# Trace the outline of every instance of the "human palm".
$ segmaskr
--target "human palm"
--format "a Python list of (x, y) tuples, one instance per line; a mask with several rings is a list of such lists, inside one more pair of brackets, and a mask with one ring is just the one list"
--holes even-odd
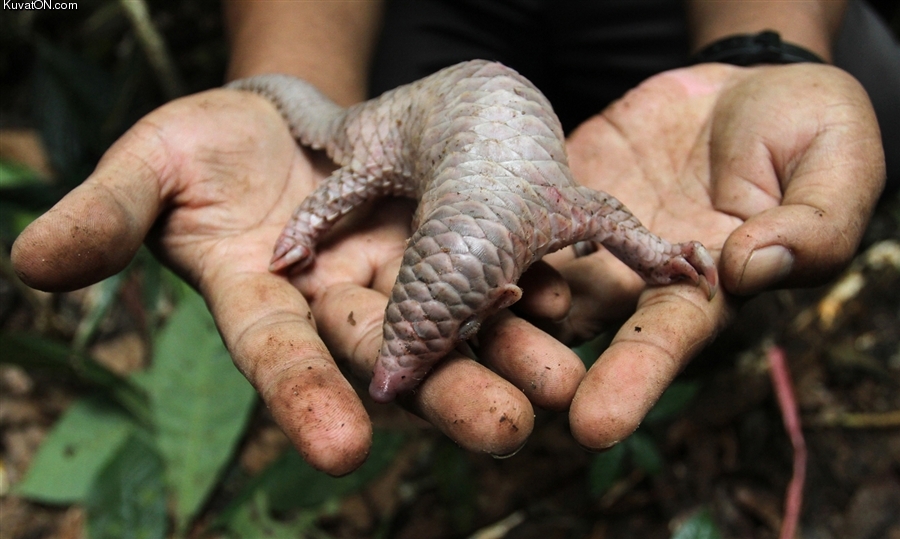
[(832, 277), (852, 256), (879, 194), (885, 174), (877, 127), (868, 100), (859, 85), (843, 72), (827, 66), (801, 65), (743, 69), (717, 63), (668, 72), (651, 78), (602, 113), (584, 124), (569, 138), (568, 151), (574, 176), (584, 185), (609, 191), (621, 199), (651, 230), (672, 241), (700, 240), (718, 261), (722, 292), (711, 301), (688, 284), (648, 289), (607, 252), (573, 260), (567, 252), (552, 259), (571, 287), (573, 302), (569, 317), (554, 328), (560, 338), (587, 337), (605, 322), (633, 314), (580, 385), (569, 412), (573, 434), (586, 447), (603, 448), (631, 433), (679, 370), (729, 322), (736, 297), (775, 286), (810, 285)]
[[(47, 291), (82, 287), (123, 269), (145, 239), (156, 255), (203, 294), (237, 367), (251, 381), (288, 437), (311, 464), (332, 474), (348, 473), (365, 459), (371, 439), (371, 425), (361, 401), (333, 359), (332, 354), (363, 378), (370, 375), (381, 337), (381, 322), (387, 298), (399, 267), (413, 209), (409, 201), (387, 200), (343, 220), (322, 242), (314, 266), (293, 274), (273, 274), (267, 270), (275, 240), (294, 208), (329, 171), (330, 166), (297, 147), (276, 109), (257, 95), (227, 90), (214, 90), (172, 102), (142, 119), (108, 151), (91, 177), (22, 233), (12, 250), (15, 265), (24, 282)], [(468, 449), (508, 455), (522, 445), (533, 427), (533, 410), (528, 398), (512, 384), (475, 361), (457, 354), (443, 363), (404, 406), (432, 422)], [(548, 407), (566, 408), (584, 369), (577, 358), (547, 335), (537, 337), (571, 355), (562, 385), (545, 375), (550, 387), (529, 392), (536, 401)], [(497, 338), (485, 339), (486, 348), (510, 335), (514, 339), (521, 321), (506, 315), (493, 324)], [(497, 353), (485, 357), (509, 357), (501, 344)], [(515, 379), (517, 367), (506, 367)]]

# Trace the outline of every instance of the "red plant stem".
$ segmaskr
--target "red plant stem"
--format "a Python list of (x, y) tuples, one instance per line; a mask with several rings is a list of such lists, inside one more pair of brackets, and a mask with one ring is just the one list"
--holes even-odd
[(784, 425), (793, 446), (793, 474), (786, 493), (784, 515), (779, 539), (794, 539), (798, 525), (801, 510), (805, 477), (807, 457), (807, 450), (802, 430), (797, 403), (794, 394), (793, 386), (784, 351), (780, 346), (772, 345), (767, 349), (767, 357), (772, 381), (782, 415)]

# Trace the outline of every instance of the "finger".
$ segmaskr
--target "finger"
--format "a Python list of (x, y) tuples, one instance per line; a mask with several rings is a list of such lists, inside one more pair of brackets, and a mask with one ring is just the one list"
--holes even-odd
[(410, 409), (427, 420), (465, 449), (475, 452), (484, 452), (499, 458), (513, 455), (522, 447), (533, 430), (535, 414), (530, 402), (520, 390), (482, 365), (454, 351), (439, 363), (424, 381), (417, 392), (406, 401)]
[[(283, 278), (268, 273), (263, 270), (258, 272), (226, 273), (202, 282), (203, 291), (235, 363), (260, 394), (276, 421), (306, 461), (312, 466), (329, 474), (339, 476), (353, 471), (365, 460), (371, 443), (372, 427), (362, 403), (335, 363), (324, 344), (316, 333), (310, 308), (300, 294)], [(264, 267), (265, 258), (260, 257), (260, 266)]]
[(726, 323), (730, 313), (726, 308), (724, 294), (717, 295), (712, 301), (708, 301), (702, 291), (688, 285), (678, 284), (659, 289), (650, 289), (642, 295), (638, 310), (621, 328), (608, 348), (586, 374), (573, 399), (570, 410), (570, 427), (576, 440), (587, 449), (598, 450), (608, 448), (630, 435), (670, 383), (691, 358), (713, 339), (718, 330)]
[(65, 291), (84, 287), (121, 271), (134, 256), (161, 209), (163, 197), (160, 187), (162, 180), (161, 172), (167, 159), (165, 148), (147, 125), (139, 125), (129, 131), (106, 153), (91, 176), (25, 229), (14, 243), (11, 255), (17, 274), (28, 285), (45, 291)]
[[(774, 286), (812, 286), (832, 278), (850, 259), (857, 248), (883, 185), (884, 161), (876, 119), (864, 92), (855, 80), (837, 69), (816, 66), (815, 77), (828, 75), (830, 93), (816, 99), (822, 92), (810, 89), (811, 98), (794, 117), (804, 120), (788, 123), (790, 130), (785, 131), (784, 111), (776, 108), (751, 112), (754, 124), (747, 126), (745, 114), (735, 118), (735, 126), (728, 120), (713, 128), (711, 154), (715, 186), (714, 201), (716, 207), (747, 220), (726, 239), (720, 264), (723, 283), (726, 289), (736, 294), (750, 294)], [(801, 76), (810, 69), (793, 66), (794, 71), (773, 70), (761, 92), (764, 97), (789, 75)]]
[[(458, 354), (452, 354), (437, 365), (415, 392), (400, 399), (403, 405), (436, 426), (449, 437), (466, 449), (502, 456), (512, 454), (522, 446), (533, 429), (534, 411), (525, 395), (508, 382), (482, 365)], [(346, 359), (354, 372), (367, 381), (372, 377), (372, 372), (382, 341), (382, 324), (387, 297), (377, 291), (349, 284), (332, 286), (311, 305), (322, 337), (336, 357)]]
[(523, 296), (515, 305), (514, 309), (524, 315), (538, 317), (554, 321), (559, 320), (566, 316), (571, 306), (571, 293), (562, 275), (547, 263), (541, 260), (532, 265), (522, 276), (517, 283), (523, 290)]
[(638, 297), (646, 285), (639, 276), (609, 252), (602, 249), (588, 256), (572, 259), (558, 266), (558, 270), (568, 284), (572, 297), (570, 310), (565, 317), (552, 323), (538, 322), (539, 327), (565, 343), (581, 342), (592, 338), (604, 330), (607, 324), (620, 321), (634, 311)]
[(535, 406), (554, 411), (563, 411), (567, 409), (585, 373), (584, 364), (572, 350), (553, 337), (506, 310), (487, 320), (480, 333), (478, 353), (484, 363), (522, 391)]

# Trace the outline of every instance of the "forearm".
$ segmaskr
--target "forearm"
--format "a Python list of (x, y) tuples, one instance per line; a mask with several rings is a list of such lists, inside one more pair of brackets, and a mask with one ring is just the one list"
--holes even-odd
[(731, 35), (754, 33), (766, 30), (774, 30), (780, 33), (783, 40), (810, 50), (826, 60), (831, 61), (831, 46), (847, 5), (845, 0), (818, 0), (796, 1), (772, 0), (753, 1), (735, 0), (687, 0), (688, 19), (691, 30), (691, 50), (696, 51), (717, 40)]
[(247, 0), (226, 0), (225, 5), (225, 17), (230, 43), (231, 57), (227, 76), (229, 80), (265, 73), (277, 72), (298, 76), (313, 84), (339, 104), (348, 105), (365, 99), (370, 60), (376, 36), (380, 26), (381, 0), (373, 0), (354, 2), (259, 2)]

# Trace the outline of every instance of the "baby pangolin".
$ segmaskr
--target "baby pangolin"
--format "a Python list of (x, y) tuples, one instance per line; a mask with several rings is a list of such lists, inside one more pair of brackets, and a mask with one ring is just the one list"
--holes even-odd
[(397, 394), (415, 388), (433, 366), (463, 340), (474, 336), (485, 317), (516, 302), (522, 293), (516, 282), (528, 267), (548, 253), (576, 243), (582, 254), (601, 244), (651, 284), (660, 285), (683, 279), (705, 286), (711, 299), (718, 285), (714, 260), (699, 242), (672, 244), (648, 231), (615, 197), (576, 184), (568, 167), (563, 132), (549, 102), (535, 86), (513, 70), (498, 63), (476, 60), (454, 65), (425, 78), (344, 110), (308, 84), (284, 75), (264, 75), (232, 82), (229, 87), (258, 93), (275, 103), (299, 144), (324, 151), (340, 167), (300, 204), (277, 241), (270, 268), (274, 272), (295, 264), (303, 268), (312, 262), (317, 239), (351, 209), (378, 196), (404, 196), (419, 199), (402, 265), (387, 306), (383, 328), (384, 339), (369, 388), (375, 401), (390, 402)]

